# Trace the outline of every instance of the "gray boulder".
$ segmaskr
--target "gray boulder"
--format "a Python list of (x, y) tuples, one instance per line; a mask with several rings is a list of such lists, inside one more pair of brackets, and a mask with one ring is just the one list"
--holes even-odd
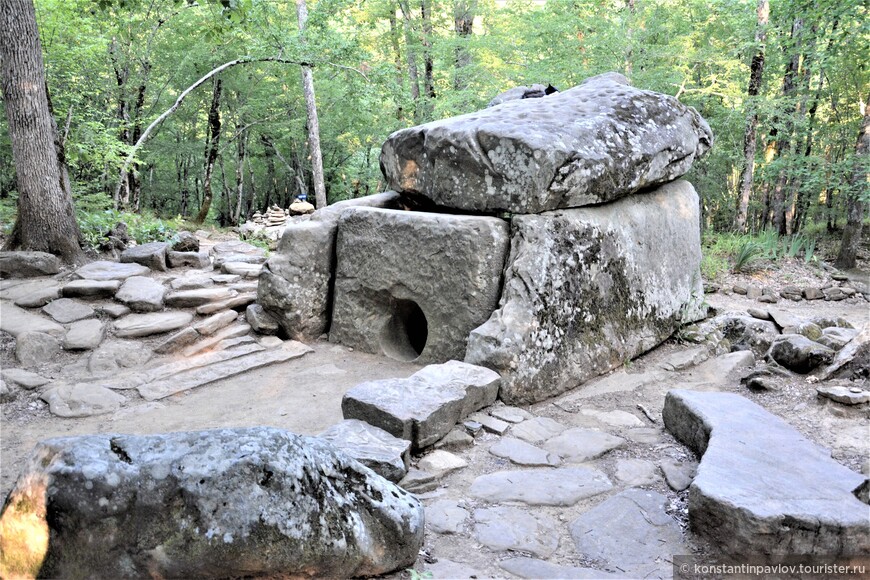
[(708, 322), (706, 326), (714, 326), (718, 328), (729, 342), (734, 350), (748, 350), (757, 356), (763, 356), (769, 349), (773, 341), (780, 335), (775, 322), (762, 320), (749, 316), (730, 314), (725, 313)]
[(834, 356), (835, 352), (827, 347), (798, 334), (787, 334), (777, 338), (771, 345), (767, 356), (781, 365), (795, 372), (802, 373), (808, 373), (821, 365), (830, 363)]
[(701, 257), (698, 227), (698, 198), (689, 182), (678, 181), (641, 196), (635, 196), (602, 206), (513, 218), (511, 250), (499, 307), (486, 323), (470, 332), (465, 362), (496, 369), (504, 375), (500, 397), (508, 403), (531, 403), (559, 394), (615, 367), (666, 340), (682, 323), (700, 319), (704, 315), (702, 283), (699, 268)]
[(54, 255), (49, 253), (36, 251), (2, 251), (0, 255), (0, 277), (5, 278), (9, 277), (24, 278), (53, 275), (60, 271), (60, 260)]
[(211, 263), (208, 253), (197, 251), (184, 252), (176, 251), (169, 251), (167, 254), (168, 263), (171, 268), (188, 267), (203, 269), (210, 267)]
[(169, 244), (164, 242), (151, 242), (126, 249), (120, 254), (120, 263), (134, 263), (143, 265), (153, 270), (162, 271), (168, 270), (167, 261), (167, 255)]
[(497, 218), (360, 208), (347, 211), (339, 222), (334, 306), (330, 340), (369, 352), (386, 355), (394, 359), (422, 362), (441, 362), (464, 357), (468, 333), (487, 320), (497, 304), (503, 265), (509, 242), (507, 223)]
[(256, 333), (267, 335), (274, 335), (279, 332), (280, 327), (276, 320), (258, 304), (249, 304), (246, 309), (246, 319)]
[(663, 414), (665, 426), (677, 439), (702, 456), (698, 472), (689, 489), (689, 518), (692, 529), (728, 554), (815, 555), (836, 556), (863, 555), (870, 551), (870, 506), (860, 502), (852, 493), (866, 478), (831, 459), (829, 451), (814, 444), (786, 423), (749, 400), (733, 393), (672, 390), (667, 394)]
[(163, 300), (167, 290), (165, 286), (159, 282), (149, 277), (135, 276), (126, 279), (115, 295), (115, 299), (137, 312), (153, 312), (162, 310), (164, 306)]
[(181, 231), (176, 235), (176, 239), (170, 249), (175, 252), (198, 252), (200, 248), (199, 239), (192, 233), (185, 231)]
[(825, 379), (832, 377), (845, 378), (870, 378), (870, 322), (867, 322), (858, 334), (838, 352), (829, 366), (824, 369), (820, 378)]
[(399, 196), (394, 192), (385, 192), (377, 195), (335, 203), (313, 213), (308, 221), (292, 222), (287, 225), (275, 253), (267, 261), (259, 275), (257, 302), (277, 320), (289, 337), (299, 340), (316, 339), (328, 329), (332, 297), (332, 288), (335, 265), (335, 241), (339, 219), (344, 212), (353, 207), (376, 207), (399, 208)]
[(21, 542), (17, 560), (4, 562), (11, 576), (80, 577), (84, 576), (113, 577), (352, 577), (377, 575), (412, 566), (423, 543), (423, 508), (415, 498), (317, 438), (299, 436), (273, 428), (257, 427), (144, 436), (98, 435), (46, 440), (37, 446), (4, 507), (0, 522), (4, 530), (39, 530), (36, 536), (3, 537), (6, 542)]
[(470, 211), (531, 213), (603, 203), (680, 178), (710, 148), (713, 138), (710, 128), (695, 110), (666, 95), (633, 88), (623, 76), (611, 73), (586, 79), (581, 85), (545, 98), (514, 100), (480, 111), (397, 131), (382, 145), (381, 168), (391, 188), (424, 196), (438, 205)]

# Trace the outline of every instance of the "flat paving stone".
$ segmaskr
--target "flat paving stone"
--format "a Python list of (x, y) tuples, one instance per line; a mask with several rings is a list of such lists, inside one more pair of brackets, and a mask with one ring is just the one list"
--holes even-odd
[(697, 463), (693, 461), (679, 461), (672, 458), (666, 457), (659, 462), (659, 466), (669, 487), (675, 491), (681, 491), (688, 489), (697, 473)]
[(265, 350), (175, 374), (167, 379), (152, 382), (136, 388), (140, 395), (148, 401), (152, 401), (162, 399), (174, 394), (209, 384), (213, 382), (228, 378), (269, 365), (294, 359), (314, 351), (309, 347), (296, 341), (289, 341), (281, 348)]
[(111, 261), (95, 261), (81, 267), (74, 272), (79, 278), (93, 280), (122, 280), (134, 276), (142, 276), (147, 275), (150, 271), (149, 267), (134, 263), (122, 263)]
[(153, 356), (151, 350), (142, 347), (140, 341), (112, 340), (103, 343), (90, 354), (87, 367), (89, 372), (96, 376), (114, 375), (125, 369), (140, 367), (146, 364)]
[(126, 399), (122, 396), (102, 386), (84, 383), (83, 384), (63, 385), (48, 389), (41, 394), (40, 398), (49, 404), (50, 412), (55, 415), (66, 418), (85, 417), (109, 413), (116, 411)]
[(657, 468), (655, 464), (647, 460), (632, 458), (621, 458), (616, 460), (615, 467), (615, 476), (618, 481), (628, 486), (636, 486), (651, 485), (657, 481)]
[(490, 415), (495, 418), (513, 424), (520, 423), (525, 420), (533, 418), (533, 415), (527, 411), (518, 407), (508, 406), (493, 407), (489, 412)]
[(418, 462), (417, 467), (422, 470), (432, 473), (438, 480), (453, 472), (468, 466), (467, 462), (459, 456), (444, 450), (435, 450), (422, 457)]
[(574, 428), (565, 431), (544, 443), (544, 449), (560, 456), (567, 462), (580, 463), (597, 458), (612, 450), (622, 447), (626, 443), (623, 438), (592, 429)]
[(46, 363), (52, 362), (61, 351), (61, 344), (58, 337), (42, 332), (22, 332), (16, 337), (15, 346), (15, 355), (20, 364), (25, 367), (37, 367)]
[(612, 488), (612, 484), (604, 473), (596, 469), (584, 467), (567, 468), (502, 471), (480, 476), (474, 480), (469, 491), (471, 496), (493, 503), (520, 502), (529, 505), (572, 506), (582, 499), (600, 494)]
[(451, 361), (443, 364), (427, 366), (406, 379), (392, 379), (365, 382), (352, 388), (342, 399), (342, 410), (344, 417), (362, 420), (379, 427), (399, 438), (411, 440), (415, 450), (430, 446), (442, 438), (460, 421), (472, 412), (493, 403), (497, 395), (501, 378), (495, 371), (456, 361)]
[(115, 295), (115, 299), (137, 312), (153, 312), (162, 310), (164, 306), (164, 296), (168, 290), (161, 283), (149, 277), (134, 276), (125, 280)]
[(551, 556), (558, 547), (558, 522), (546, 515), (540, 513), (534, 516), (521, 509), (514, 507), (501, 506), (489, 508), (477, 509), (473, 512), (474, 525), (474, 535), (478, 542), (495, 551), (513, 550), (527, 552), (545, 558)]
[(63, 335), (67, 330), (62, 326), (42, 316), (28, 312), (8, 302), (3, 301), (0, 305), (0, 330), (8, 333), (17, 338), (21, 333), (28, 332), (40, 332), (52, 335)]
[(632, 488), (624, 491), (602, 502), (570, 523), (570, 531), (578, 553), (587, 558), (603, 562), (626, 573), (630, 577), (672, 577), (672, 555), (692, 553), (684, 542), (679, 524), (665, 512), (667, 498), (656, 492)]
[(481, 412), (479, 413), (474, 413), (468, 416), (468, 420), (479, 423), (485, 431), (499, 435), (504, 435), (511, 426), (511, 424)]
[(50, 303), (43, 307), (42, 311), (50, 316), (57, 322), (63, 324), (67, 324), (79, 320), (94, 317), (97, 313), (88, 305), (72, 299), (65, 298), (61, 298)]
[(262, 270), (262, 264), (258, 263), (247, 263), (236, 261), (229, 261), (221, 264), (221, 271), (227, 274), (238, 275), (247, 278), (254, 278), (258, 276)]
[(233, 310), (226, 310), (214, 314), (203, 320), (193, 325), (193, 327), (200, 335), (207, 336), (212, 334), (234, 322), (238, 318), (239, 313)]
[(207, 315), (224, 310), (242, 308), (256, 301), (257, 297), (256, 293), (242, 293), (225, 300), (214, 302), (204, 304), (196, 308), (196, 313), (202, 315)]
[(99, 311), (112, 318), (116, 319), (131, 313), (131, 309), (123, 304), (118, 304), (114, 303), (102, 306), (98, 308)]
[(20, 368), (7, 368), (0, 371), (0, 375), (4, 381), (13, 383), (24, 389), (31, 390), (45, 385), (51, 382), (51, 380), (40, 375)]
[(181, 276), (172, 280), (169, 284), (169, 287), (173, 290), (181, 291), (184, 290), (195, 290), (213, 287), (215, 283), (212, 276), (200, 273), (194, 276)]
[(410, 464), (410, 441), (396, 438), (385, 431), (358, 420), (344, 420), (332, 426), (317, 436), (333, 445), (389, 481), (398, 482), (406, 475)]
[(527, 557), (514, 557), (497, 562), (500, 568), (520, 578), (535, 580), (549, 579), (580, 580), (596, 580), (610, 578), (622, 578), (623, 576), (591, 568), (562, 566), (544, 560)]
[(581, 409), (580, 414), (594, 419), (609, 426), (618, 427), (640, 427), (644, 426), (644, 422), (636, 416), (627, 412), (619, 410), (614, 410), (605, 412), (591, 409)]
[(36, 308), (41, 307), (61, 297), (61, 287), (58, 283), (53, 285), (41, 287), (25, 295), (13, 301), (15, 305), (25, 308)]
[(724, 553), (736, 555), (754, 553), (800, 555), (866, 555), (870, 550), (870, 507), (852, 494), (867, 479), (832, 459), (829, 451), (814, 444), (781, 419), (745, 398), (732, 393), (673, 390), (667, 393), (663, 414), (666, 427), (677, 439), (702, 456), (698, 471), (689, 491), (689, 519), (692, 530), (715, 543)]
[(187, 312), (170, 311), (140, 314), (130, 314), (114, 321), (114, 331), (115, 335), (122, 338), (131, 337), (142, 337), (176, 330), (188, 325), (193, 320), (193, 315)]
[(0, 292), (0, 299), (15, 302), (28, 297), (36, 293), (41, 293), (47, 290), (53, 289), (59, 286), (58, 282), (53, 279), (47, 278), (40, 278), (32, 280), (3, 280), (6, 284)]
[(75, 322), (71, 324), (63, 342), (63, 348), (66, 350), (93, 350), (99, 346), (105, 336), (105, 328), (102, 322), (96, 319), (89, 319)]
[(453, 534), (462, 532), (465, 523), (468, 518), (469, 514), (467, 510), (459, 506), (456, 501), (450, 500), (438, 500), (425, 507), (425, 514), (426, 522), (432, 531), (442, 534)]
[(112, 279), (108, 280), (95, 280), (87, 279), (85, 280), (74, 280), (64, 285), (61, 292), (64, 297), (71, 298), (93, 299), (112, 298), (121, 286), (121, 280)]
[(823, 386), (816, 389), (819, 395), (845, 405), (858, 405), (870, 402), (870, 392), (857, 387), (833, 386)]
[(629, 429), (623, 432), (626, 438), (637, 443), (649, 445), (655, 445), (662, 442), (663, 431), (659, 428), (643, 427)]
[(512, 427), (512, 435), (520, 439), (533, 444), (541, 443), (556, 436), (565, 431), (567, 427), (556, 421), (545, 417), (535, 417)]
[(187, 308), (193, 308), (201, 306), (205, 304), (218, 302), (230, 299), (237, 296), (237, 292), (231, 289), (223, 287), (216, 287), (214, 288), (208, 288), (176, 291), (170, 293), (165, 296), (164, 301), (168, 307)]
[(562, 462), (558, 455), (551, 453), (537, 447), (519, 439), (508, 437), (503, 437), (489, 448), (489, 452), (494, 456), (505, 458), (518, 465), (527, 466), (558, 466)]

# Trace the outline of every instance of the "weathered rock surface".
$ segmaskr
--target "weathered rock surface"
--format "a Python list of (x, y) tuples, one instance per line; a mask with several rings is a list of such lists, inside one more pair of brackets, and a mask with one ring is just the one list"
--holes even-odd
[(169, 251), (167, 254), (167, 261), (170, 268), (187, 267), (202, 269), (208, 268), (212, 265), (210, 259), (206, 252), (192, 251)]
[(235, 261), (225, 261), (220, 266), (221, 271), (228, 275), (238, 275), (247, 278), (257, 278), (262, 271), (263, 267), (261, 263), (250, 263)]
[(75, 321), (93, 317), (96, 315), (95, 311), (89, 306), (78, 301), (66, 298), (62, 298), (49, 303), (41, 309), (56, 321), (62, 324), (67, 324)]
[(194, 344), (185, 349), (184, 356), (192, 356), (200, 352), (222, 347), (222, 341), (242, 337), (248, 334), (252, 328), (246, 322), (239, 322), (239, 323), (224, 327), (209, 337)]
[(620, 575), (591, 568), (573, 567), (559, 565), (543, 560), (527, 557), (515, 557), (497, 562), (499, 567), (518, 577), (533, 580), (538, 580), (548, 578), (566, 580), (599, 580), (609, 578), (620, 578)]
[(567, 427), (552, 419), (545, 417), (535, 417), (513, 427), (512, 434), (516, 437), (531, 444), (541, 443), (556, 436), (565, 431)]
[(834, 356), (834, 351), (799, 334), (788, 334), (779, 337), (772, 342), (768, 355), (770, 358), (786, 368), (799, 373), (807, 373), (820, 366), (831, 362)]
[(673, 181), (688, 171), (695, 159), (707, 152), (714, 139), (708, 125), (694, 109), (685, 106), (670, 96), (632, 88), (621, 74), (610, 73), (593, 77), (577, 87), (539, 99), (514, 100), (495, 107), (398, 131), (392, 134), (382, 146), (381, 167), (392, 189), (423, 195), (439, 205), (465, 210), (490, 212), (505, 211), (523, 214), (609, 202), (640, 190)]
[(318, 436), (361, 463), (389, 481), (399, 482), (405, 475), (409, 469), (411, 441), (399, 439), (380, 429), (362, 421), (354, 420), (345, 420), (332, 426)]
[(693, 480), (697, 473), (697, 463), (690, 461), (681, 462), (671, 458), (665, 458), (660, 462), (659, 466), (669, 487), (675, 491), (682, 491), (688, 488)]
[(465, 522), (469, 515), (467, 510), (459, 506), (455, 501), (447, 500), (438, 500), (425, 507), (426, 523), (431, 529), (437, 533), (457, 533), (461, 531)]
[(632, 458), (621, 458), (616, 460), (615, 467), (615, 478), (627, 486), (634, 487), (653, 484), (657, 480), (655, 464), (647, 460)]
[(336, 248), (337, 258), (334, 305), (330, 340), (369, 352), (386, 355), (396, 359), (435, 362), (464, 358), (467, 334), (488, 319), (498, 301), (503, 264), (508, 247), (508, 225), (496, 218), (362, 208), (349, 210), (340, 218)]
[(193, 328), (187, 327), (171, 335), (154, 347), (154, 352), (158, 354), (166, 354), (178, 351), (182, 348), (191, 345), (200, 338), (200, 334)]
[(219, 268), (223, 263), (231, 261), (253, 263), (261, 263), (265, 261), (265, 250), (261, 248), (242, 241), (234, 240), (215, 244), (210, 251), (214, 264), (215, 268)]
[(516, 471), (502, 471), (480, 476), (472, 484), (469, 491), (471, 496), (493, 503), (518, 502), (530, 505), (570, 506), (585, 498), (595, 496), (612, 488), (612, 484), (605, 474), (596, 469), (581, 467), (573, 468), (539, 469)]
[(84, 279), (101, 281), (112, 280), (122, 280), (132, 276), (142, 276), (146, 275), (150, 272), (150, 268), (137, 263), (122, 263), (111, 261), (96, 261), (83, 266), (74, 272), (80, 278)]
[(820, 378), (825, 379), (832, 377), (847, 378), (865, 378), (870, 377), (870, 322), (868, 322), (850, 342), (838, 352), (829, 366), (824, 369)]
[(144, 365), (152, 357), (152, 353), (137, 341), (106, 341), (90, 355), (88, 362), (88, 371), (97, 376), (112, 375), (120, 370)]
[(71, 324), (69, 330), (64, 338), (63, 347), (66, 350), (91, 350), (97, 348), (102, 341), (105, 335), (105, 328), (101, 321), (94, 319), (88, 319), (75, 322)]
[(93, 384), (81, 383), (83, 384), (65, 384), (46, 389), (39, 397), (48, 403), (51, 413), (61, 417), (69, 418), (84, 417), (109, 413), (117, 410), (126, 399), (122, 396), (105, 387)]
[(381, 428), (396, 437), (411, 441), (414, 449), (421, 449), (433, 444), (446, 435), (454, 425), (472, 412), (493, 403), (497, 395), (500, 376), (491, 370), (454, 361), (438, 365), (429, 365), (406, 379), (390, 379), (366, 382), (356, 386), (346, 393), (342, 401), (342, 411), (345, 419), (358, 419)]
[(539, 401), (565, 391), (611, 369), (659, 344), (673, 333), (680, 323), (699, 319), (704, 311), (699, 263), (701, 258), (698, 228), (698, 198), (689, 182), (681, 181), (662, 186), (655, 191), (598, 207), (513, 217), (512, 245), (499, 307), (486, 323), (470, 332), (465, 362), (497, 369), (505, 376), (499, 398), (511, 403)]
[(817, 393), (821, 396), (846, 405), (858, 405), (870, 402), (870, 391), (866, 391), (858, 387), (832, 386), (824, 386), (822, 387), (817, 387)]
[(41, 316), (30, 313), (14, 305), (7, 302), (1, 302), (0, 307), (0, 330), (10, 334), (14, 337), (18, 337), (21, 333), (28, 332), (41, 332), (53, 335), (63, 335), (66, 331), (64, 327)]
[(176, 330), (188, 325), (193, 317), (191, 313), (174, 311), (140, 314), (130, 314), (114, 321), (114, 334), (119, 337), (142, 337)]
[[(0, 280), (3, 284), (0, 288), (0, 298), (5, 301), (16, 303), (22, 300), (26, 300), (34, 294), (43, 294), (47, 291), (58, 287), (58, 283), (54, 279), (44, 278), (37, 278), (30, 280), (12, 279)], [(20, 305), (27, 307), (34, 307), (27, 305)]]
[(685, 554), (688, 548), (683, 542), (680, 528), (676, 521), (665, 512), (667, 498), (656, 492), (638, 489), (628, 489), (599, 504), (573, 521), (570, 526), (571, 534), (578, 552), (587, 558), (602, 561), (622, 571), (630, 577), (642, 578), (651, 577), (670, 577), (672, 573), (672, 556), (678, 554)]
[(459, 456), (444, 450), (433, 450), (418, 461), (417, 468), (432, 474), (437, 479), (441, 479), (449, 474), (469, 466), (467, 462)]
[(15, 342), (15, 351), (16, 357), (23, 367), (35, 367), (52, 361), (61, 350), (61, 343), (58, 337), (44, 332), (29, 331), (19, 333)]
[(200, 243), (196, 235), (186, 231), (181, 231), (176, 235), (176, 239), (172, 244), (171, 249), (176, 252), (198, 252), (200, 248)]
[(268, 335), (274, 335), (278, 333), (280, 329), (278, 322), (259, 304), (250, 304), (246, 309), (245, 315), (247, 321), (256, 333)]
[(22, 388), (29, 390), (42, 386), (52, 381), (43, 377), (38, 374), (17, 368), (5, 368), (0, 373), (2, 379), (8, 382), (13, 383)]
[(163, 299), (167, 289), (159, 282), (149, 277), (134, 276), (126, 279), (115, 296), (115, 299), (131, 308), (135, 312), (155, 312), (163, 309), (164, 305)]
[(694, 531), (708, 538), (727, 553), (734, 555), (757, 553), (780, 555), (861, 555), (870, 552), (870, 506), (859, 501), (852, 493), (866, 479), (831, 459), (829, 452), (817, 446), (783, 421), (749, 400), (732, 393), (673, 390), (667, 394), (663, 414), (666, 427), (679, 440), (702, 456), (698, 472), (689, 490), (689, 519)]
[(88, 299), (109, 298), (113, 297), (120, 287), (122, 281), (118, 280), (87, 280), (74, 280), (66, 284), (63, 288), (61, 292), (64, 297), (71, 298), (75, 297)]
[(61, 287), (55, 284), (38, 287), (26, 295), (14, 300), (15, 305), (26, 308), (37, 308), (43, 306), (60, 297), (61, 293)]
[(163, 271), (168, 270), (167, 261), (167, 255), (169, 244), (164, 242), (151, 242), (126, 249), (121, 254), (119, 259), (121, 263), (133, 263), (140, 264), (147, 267), (152, 270)]
[(315, 212), (309, 221), (288, 224), (279, 242), (278, 249), (264, 265), (259, 277), (257, 302), (276, 318), (289, 337), (299, 340), (318, 338), (328, 328), (332, 294), (332, 283), (335, 266), (334, 252), (338, 221), (343, 212), (354, 207), (381, 207), (398, 208), (398, 193), (386, 192), (376, 195), (335, 203)]
[(241, 293), (225, 300), (221, 300), (216, 302), (210, 302), (202, 305), (196, 308), (196, 313), (203, 315), (212, 314), (223, 310), (232, 309), (240, 309), (245, 307), (256, 300), (256, 293)]
[(580, 428), (574, 428), (567, 430), (546, 442), (544, 448), (548, 451), (562, 457), (566, 462), (580, 463), (597, 458), (612, 450), (619, 448), (625, 444), (625, 439), (596, 430)]
[(0, 256), (0, 277), (5, 278), (9, 277), (22, 278), (55, 275), (60, 271), (60, 260), (53, 254), (35, 251), (1, 251)]
[(551, 453), (518, 439), (506, 437), (501, 439), (490, 447), (489, 452), (495, 456), (505, 458), (518, 465), (529, 466), (557, 466), (562, 462), (558, 455)]
[(474, 534), (477, 541), (495, 551), (510, 550), (528, 552), (537, 556), (546, 558), (553, 554), (558, 546), (558, 523), (548, 516), (541, 514), (536, 517), (518, 508), (500, 506), (484, 509), (476, 509), (473, 514), (474, 522)]
[(224, 287), (216, 287), (214, 288), (209, 288), (186, 290), (172, 292), (166, 295), (164, 299), (166, 306), (180, 308), (198, 307), (205, 304), (214, 303), (227, 300), (237, 296), (237, 291)]
[[(18, 560), (3, 559), (11, 574), (74, 577), (96, 574), (102, 577), (202, 577), (283, 576), (350, 577), (377, 575), (413, 565), (423, 541), (423, 509), (416, 499), (317, 438), (303, 437), (272, 428), (260, 427), (144, 436), (100, 435), (48, 440), (38, 445), (0, 516), (4, 554), (15, 548)], [(37, 533), (24, 537), (20, 526)]]
[(226, 310), (210, 316), (200, 322), (196, 323), (193, 327), (198, 333), (205, 336), (210, 335), (225, 327), (235, 321), (238, 317), (238, 312), (231, 310)]

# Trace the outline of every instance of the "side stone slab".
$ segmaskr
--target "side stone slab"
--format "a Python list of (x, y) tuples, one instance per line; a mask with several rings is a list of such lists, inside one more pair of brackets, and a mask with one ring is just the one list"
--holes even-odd
[(689, 489), (689, 517), (692, 528), (732, 555), (749, 554), (842, 556), (865, 555), (870, 551), (870, 507), (855, 497), (854, 491), (866, 482), (865, 478), (831, 459), (829, 452), (814, 444), (786, 423), (749, 400), (733, 393), (672, 390), (667, 394), (663, 411), (664, 426), (679, 440), (702, 456), (697, 474)]
[(498, 370), (504, 377), (500, 398), (509, 403), (530, 403), (552, 397), (616, 367), (665, 341), (683, 323), (702, 318), (705, 310), (700, 269), (701, 254), (699, 228), (698, 197), (690, 183), (678, 180), (641, 196), (632, 196), (604, 206), (513, 217), (511, 250), (499, 307), (485, 323), (471, 332), (464, 361)]

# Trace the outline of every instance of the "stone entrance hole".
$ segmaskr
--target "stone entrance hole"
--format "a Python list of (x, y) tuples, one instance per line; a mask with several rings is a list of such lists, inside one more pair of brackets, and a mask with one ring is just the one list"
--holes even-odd
[(381, 334), (380, 346), (383, 352), (388, 356), (395, 359), (405, 361), (411, 361), (419, 357), (425, 348), (429, 333), (427, 318), (418, 304), (411, 300), (390, 298), (390, 314)]

